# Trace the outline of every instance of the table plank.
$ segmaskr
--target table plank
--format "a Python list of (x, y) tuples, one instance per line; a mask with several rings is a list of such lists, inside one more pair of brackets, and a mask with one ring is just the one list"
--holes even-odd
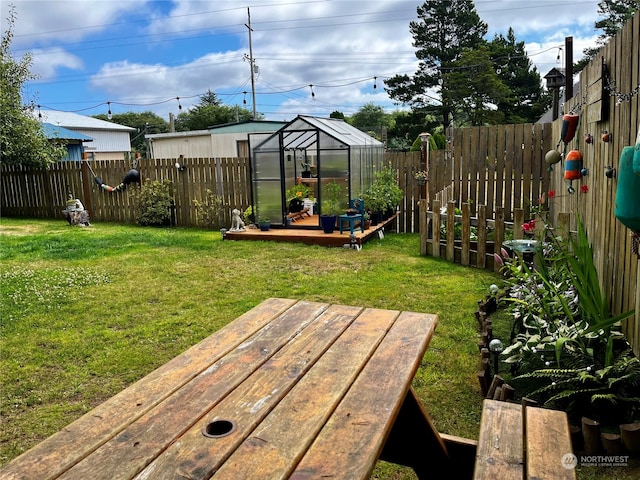
[(298, 302), (253, 334), (179, 390), (119, 433), (95, 451), (58, 478), (65, 479), (100, 479), (111, 480), (132, 478), (195, 423), (232, 390), (240, 384), (293, 338), (300, 334), (317, 317), (329, 307), (326, 303)]
[(0, 471), (0, 477), (6, 480), (21, 479), (25, 480), (34, 479), (40, 480), (56, 478), (80, 460), (88, 455), (175, 392), (245, 340), (248, 335), (258, 331), (276, 317), (294, 305), (297, 300), (273, 298), (263, 302), (218, 331), (121, 392), (4, 466)]
[[(215, 473), (216, 480), (222, 479), (265, 480), (287, 478), (352, 384), (398, 317), (400, 312), (385, 310), (367, 309), (362, 314), (276, 407), (271, 412), (251, 435)], [(335, 448), (341, 449), (336, 443)]]
[[(143, 471), (136, 479), (188, 478), (193, 480), (210, 477), (257, 425), (306, 373), (327, 350), (353, 321), (362, 309), (358, 307), (333, 306), (320, 317), (261, 368), (254, 373), (245, 383), (231, 393), (173, 445)], [(231, 434), (218, 438), (206, 438), (201, 432), (206, 425), (217, 419), (226, 419), (235, 422), (236, 428)]]
[(534, 407), (527, 407), (525, 411), (526, 427), (526, 463), (527, 479), (576, 480), (575, 469), (563, 464), (563, 455), (572, 453), (571, 436), (566, 412)]
[(436, 315), (403, 312), (399, 317), (355, 382), (298, 465), (290, 478), (298, 480), (323, 478), (350, 479), (368, 478), (373, 469), (409, 389), (411, 381), (423, 357), (437, 322)]
[(481, 429), (479, 435), (474, 476), (477, 479), (523, 478), (524, 473), (523, 442), (523, 431), (522, 406), (518, 404), (492, 400), (484, 400), (481, 421)]

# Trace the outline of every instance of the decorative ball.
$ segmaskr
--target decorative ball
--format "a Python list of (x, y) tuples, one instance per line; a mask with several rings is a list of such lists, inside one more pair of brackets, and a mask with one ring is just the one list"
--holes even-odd
[(549, 150), (545, 155), (545, 161), (550, 165), (555, 164), (561, 161), (561, 153), (556, 150)]
[(494, 296), (499, 292), (499, 288), (497, 285), (493, 284), (491, 286), (490, 284), (489, 290), (490, 294)]

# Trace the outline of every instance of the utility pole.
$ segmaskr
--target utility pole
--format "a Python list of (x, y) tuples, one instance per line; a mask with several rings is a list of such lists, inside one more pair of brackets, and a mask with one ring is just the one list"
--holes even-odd
[[(248, 28), (249, 34), (249, 48), (250, 50), (248, 60), (250, 64), (251, 72), (251, 78), (252, 100), (252, 116), (253, 120), (256, 120), (256, 110), (255, 87), (255, 82), (254, 73), (255, 67), (254, 65), (255, 61), (253, 57), (252, 44), (252, 32), (250, 16), (250, 10), (247, 6), (248, 18), (248, 23), (244, 25)], [(246, 54), (244, 59), (247, 59)]]

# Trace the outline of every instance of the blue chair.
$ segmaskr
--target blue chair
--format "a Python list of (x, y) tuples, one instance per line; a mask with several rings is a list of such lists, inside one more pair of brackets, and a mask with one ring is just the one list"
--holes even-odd
[(357, 210), (357, 213), (353, 214), (354, 215), (344, 214), (340, 215), (338, 218), (340, 233), (343, 233), (343, 224), (346, 220), (349, 222), (350, 232), (353, 235), (356, 221), (360, 221), (360, 227), (362, 232), (364, 232), (364, 201), (361, 199), (351, 199), (349, 203), (349, 208), (353, 210)]

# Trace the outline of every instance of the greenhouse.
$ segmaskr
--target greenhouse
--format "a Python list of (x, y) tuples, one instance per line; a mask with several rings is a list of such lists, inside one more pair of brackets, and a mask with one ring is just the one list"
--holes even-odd
[(267, 220), (274, 226), (301, 228), (320, 228), (320, 215), (328, 213), (330, 192), (335, 193), (338, 184), (339, 205), (343, 213), (348, 209), (350, 199), (360, 198), (374, 180), (374, 173), (382, 167), (384, 156), (384, 144), (362, 131), (339, 119), (298, 116), (277, 132), (270, 134), (251, 134), (249, 138), (251, 157), (251, 192), (256, 221)]

